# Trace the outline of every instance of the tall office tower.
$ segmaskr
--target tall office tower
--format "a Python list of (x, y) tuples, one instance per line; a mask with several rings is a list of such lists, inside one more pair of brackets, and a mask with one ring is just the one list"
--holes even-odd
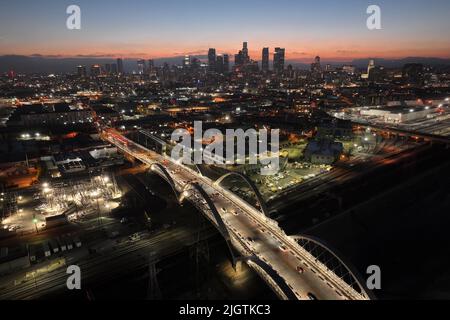
[(269, 70), (269, 48), (263, 48), (262, 53), (262, 61), (261, 68), (263, 72), (268, 72)]
[(154, 61), (153, 59), (149, 59), (148, 62), (148, 73), (153, 74), (155, 70)]
[(183, 60), (183, 66), (185, 67), (189, 67), (191, 63), (191, 60), (189, 55), (185, 55), (185, 56)]
[(120, 58), (118, 58), (117, 61), (117, 68), (119, 75), (123, 75), (124, 73), (123, 60)]
[(105, 70), (106, 74), (111, 74), (111, 64), (107, 63), (109, 64), (105, 64)]
[(315, 74), (318, 74), (322, 72), (321, 61), (320, 57), (318, 56), (316, 56), (314, 62), (311, 66), (311, 72)]
[(86, 77), (87, 75), (86, 67), (82, 65), (78, 66), (77, 67), (77, 73), (78, 77)]
[(113, 63), (112, 65), (111, 63), (111, 73), (115, 75), (117, 74), (117, 64)]
[(235, 54), (235, 66), (242, 66), (243, 64), (242, 55), (242, 51), (238, 51), (240, 52), (237, 54)]
[(145, 60), (141, 59), (137, 61), (137, 66), (139, 75), (140, 74), (144, 74), (146, 70), (146, 64)]
[(293, 77), (294, 79), (294, 75), (295, 73), (293, 67), (291, 64), (289, 64), (286, 69), (286, 75), (287, 77), (292, 79)]
[(210, 48), (208, 52), (208, 60), (209, 70), (212, 71), (216, 71), (215, 65), (216, 61), (216, 49), (212, 48)]
[(284, 70), (285, 58), (285, 50), (286, 49), (277, 47), (275, 50), (273, 64), (274, 64), (273, 68), (276, 74), (282, 74)]
[(224, 54), (223, 57), (223, 72), (228, 73), (230, 70), (229, 56), (228, 54)]
[(315, 63), (320, 66), (321, 65), (321, 61), (320, 56), (316, 56), (315, 59)]
[(371, 70), (375, 68), (375, 61), (373, 60), (369, 60), (369, 62), (367, 72), (368, 76), (370, 77)]
[(165, 62), (162, 68), (162, 77), (164, 81), (169, 81), (171, 77), (170, 67), (168, 63), (166, 62)]
[(235, 56), (235, 66), (239, 66), (238, 67), (247, 65), (250, 61), (250, 58), (248, 52), (248, 46), (247, 42), (243, 42), (243, 48)]
[(95, 64), (91, 66), (91, 76), (100, 76), (102, 72), (101, 66), (97, 64)]
[(217, 73), (223, 73), (224, 65), (224, 59), (222, 55), (218, 55), (216, 58), (215, 69)]
[(242, 57), (244, 65), (245, 64), (249, 62), (250, 60), (249, 54), (248, 51), (248, 44), (247, 42), (243, 42)]

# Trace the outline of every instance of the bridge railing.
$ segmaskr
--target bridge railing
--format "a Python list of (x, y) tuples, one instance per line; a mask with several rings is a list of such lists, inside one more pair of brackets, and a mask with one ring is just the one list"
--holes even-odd
[(340, 279), (341, 284), (344, 288), (347, 287), (347, 291), (354, 294), (362, 299), (371, 299), (374, 297), (366, 287), (363, 280), (350, 264), (348, 262), (344, 262), (341, 257), (340, 257), (327, 246), (318, 239), (305, 236), (294, 236), (293, 238), (299, 246), (310, 254), (317, 267), (321, 268), (324, 272)]

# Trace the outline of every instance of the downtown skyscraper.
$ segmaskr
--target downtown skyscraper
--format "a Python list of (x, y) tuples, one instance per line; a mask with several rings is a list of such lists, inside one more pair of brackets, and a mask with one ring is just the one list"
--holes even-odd
[(208, 52), (208, 61), (209, 71), (215, 71), (216, 69), (216, 49), (214, 48), (210, 48)]
[(119, 74), (119, 75), (123, 75), (124, 74), (124, 70), (123, 61), (121, 58), (118, 58), (117, 61), (117, 70)]
[(269, 48), (263, 48), (262, 51), (262, 59), (261, 70), (264, 72), (268, 72), (269, 70)]
[(285, 58), (285, 50), (286, 49), (277, 47), (278, 48), (275, 48), (273, 63), (273, 68), (275, 73), (278, 74), (282, 74), (284, 70)]

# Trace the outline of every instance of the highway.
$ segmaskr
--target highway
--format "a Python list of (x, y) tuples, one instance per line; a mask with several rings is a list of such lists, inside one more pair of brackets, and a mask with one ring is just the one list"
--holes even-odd
[[(228, 233), (233, 247), (240, 253), (243, 260), (261, 276), (281, 299), (320, 300), (366, 300), (370, 298), (370, 293), (365, 292), (363, 284), (354, 277), (351, 284), (345, 281), (330, 269), (302, 246), (292, 237), (287, 236), (278, 224), (228, 190), (221, 187), (208, 178), (167, 157), (156, 153), (126, 138), (113, 129), (103, 129), (102, 137), (116, 146), (122, 151), (151, 166), (157, 164), (164, 167), (164, 173), (157, 166), (153, 169), (170, 183), (172, 178), (174, 189), (181, 195), (180, 200), (185, 197), (198, 208), (220, 229), (221, 221), (217, 221), (204, 198), (192, 185), (197, 184), (202, 188), (213, 202)], [(273, 269), (272, 275), (260, 266), (264, 264)], [(344, 264), (339, 267), (349, 270)], [(351, 285), (358, 283), (358, 289)], [(254, 263), (261, 260), (265, 263)], [(283, 284), (278, 281), (281, 277)]]

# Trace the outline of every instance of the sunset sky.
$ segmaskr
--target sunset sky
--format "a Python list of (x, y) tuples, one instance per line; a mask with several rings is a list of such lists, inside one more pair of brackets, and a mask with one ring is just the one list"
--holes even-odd
[[(11, 0), (2, 0), (0, 4), (0, 55), (7, 54), (73, 56), (81, 55), (109, 57), (154, 58), (176, 56), (187, 54), (206, 54), (208, 47), (215, 47), (219, 53), (235, 53), (241, 46), (243, 41), (248, 41), (251, 56), (260, 60), (261, 47), (268, 46), (272, 51), (275, 46), (285, 47), (288, 60), (310, 61), (317, 54), (326, 59), (342, 60), (371, 57), (398, 58), (407, 56), (450, 57), (450, 0), (320, 0), (234, 0), (222, 1), (200, 0), (130, 0), (126, 1), (108, 0), (41, 0), (37, 1)], [(366, 26), (366, 10), (369, 4), (378, 4), (382, 10), (382, 30), (369, 31)], [(82, 30), (68, 30), (66, 26), (66, 7), (71, 4), (80, 5), (82, 14)]]

